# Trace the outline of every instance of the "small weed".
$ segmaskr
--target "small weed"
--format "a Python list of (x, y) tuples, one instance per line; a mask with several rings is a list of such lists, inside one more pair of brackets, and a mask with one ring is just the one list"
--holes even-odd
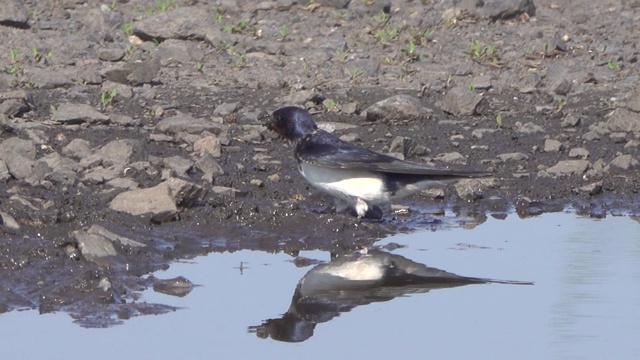
[(340, 62), (345, 63), (347, 62), (351, 50), (348, 48), (347, 48), (343, 50), (337, 50), (336, 55), (340, 61)]
[(10, 65), (4, 67), (3, 71), (15, 77), (19, 76), (23, 72), (23, 68), (19, 63), (18, 53), (16, 49), (14, 48), (9, 51), (9, 59)]
[(197, 62), (195, 65), (197, 71), (201, 73), (203, 73), (204, 64), (200, 62)]
[(133, 22), (126, 22), (128, 23), (123, 23), (120, 28), (120, 29), (126, 37), (133, 35), (134, 24)]
[(156, 2), (155, 8), (156, 12), (165, 12), (172, 8), (176, 8), (176, 6), (173, 0), (160, 0)]
[(238, 68), (242, 68), (247, 66), (248, 65), (248, 61), (245, 54), (236, 54), (235, 57), (236, 57), (234, 63), (233, 61), (232, 67)]
[(302, 70), (305, 75), (309, 76), (311, 73), (311, 71), (309, 66), (305, 61), (302, 65)]
[(345, 20), (348, 16), (348, 11), (343, 9), (337, 9), (333, 10), (333, 15), (339, 20)]
[(394, 59), (388, 56), (387, 56), (383, 59), (383, 63), (389, 65), (393, 64), (394, 63)]
[(135, 51), (136, 47), (134, 44), (130, 43), (130, 45), (129, 43), (125, 49), (125, 57), (130, 57)]
[(567, 104), (567, 100), (565, 99), (559, 99), (558, 102), (557, 107), (557, 111), (562, 111)]
[(433, 36), (434, 32), (434, 30), (427, 28), (424, 29), (416, 32), (415, 30), (411, 29), (409, 31), (411, 37), (416, 44), (418, 44), (422, 45), (428, 43), (429, 39)]
[(345, 68), (344, 72), (349, 78), (352, 81), (364, 74), (363, 70), (357, 67), (349, 69), (350, 68)]
[(615, 98), (604, 98), (606, 99), (602, 99), (601, 102), (604, 108), (608, 110), (610, 109), (614, 109), (615, 107)]
[(330, 112), (336, 109), (337, 104), (336, 103), (333, 99), (325, 99), (323, 102), (323, 104), (329, 112)]
[(113, 89), (106, 91), (102, 91), (100, 95), (101, 96), (101, 100), (102, 108), (104, 109), (111, 104), (117, 95), (117, 91), (114, 87)]
[(621, 68), (620, 64), (615, 60), (610, 60), (607, 64), (607, 68), (617, 73), (618, 72), (620, 72)]
[(503, 118), (501, 114), (499, 112), (496, 117), (496, 122), (499, 127), (501, 127), (503, 122)]
[(37, 63), (41, 61), (43, 57), (42, 56), (42, 55), (38, 50), (36, 46), (33, 46), (31, 50), (32, 50), (32, 54), (35, 62)]
[(287, 36), (290, 34), (290, 30), (289, 29), (286, 25), (282, 25), (279, 31), (280, 36), (281, 40), (281, 41), (285, 41)]
[(52, 104), (50, 104), (49, 110), (51, 115), (53, 115), (55, 113), (56, 109), (54, 105)]
[(377, 14), (376, 15), (375, 14), (373, 18), (374, 20), (378, 26), (383, 27), (386, 25), (389, 20), (389, 14), (388, 14), (382, 10)]
[(414, 61), (418, 59), (419, 57), (416, 52), (416, 47), (414, 41), (413, 43), (413, 38), (409, 38), (408, 46), (405, 48), (401, 49), (401, 53), (407, 57), (407, 61)]
[(389, 43), (387, 38), (387, 34), (385, 30), (381, 29), (377, 29), (374, 34), (374, 36), (376, 39), (383, 47), (388, 45)]
[(469, 53), (474, 60), (478, 61), (482, 61), (494, 64), (498, 63), (498, 50), (495, 46), (491, 45), (486, 45), (477, 40), (473, 40), (471, 43), (471, 47)]
[(467, 84), (467, 88), (469, 91), (473, 91), (475, 90), (475, 86), (472, 84)]

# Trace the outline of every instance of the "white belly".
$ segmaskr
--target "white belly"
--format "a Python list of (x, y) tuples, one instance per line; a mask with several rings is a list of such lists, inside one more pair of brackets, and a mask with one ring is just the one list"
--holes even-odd
[(355, 198), (360, 198), (372, 204), (376, 204), (385, 203), (390, 201), (388, 193), (385, 188), (383, 180), (381, 176), (366, 171), (325, 168), (302, 162), (300, 166), (300, 172), (311, 185), (333, 196), (348, 201), (351, 205), (355, 205)]

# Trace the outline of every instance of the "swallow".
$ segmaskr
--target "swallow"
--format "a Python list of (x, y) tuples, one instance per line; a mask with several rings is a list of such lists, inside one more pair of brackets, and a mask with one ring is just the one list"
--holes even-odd
[(386, 204), (412, 195), (433, 186), (437, 186), (463, 178), (486, 177), (491, 175), (490, 172), (433, 168), (416, 163), (406, 161), (348, 143), (319, 128), (307, 110), (298, 107), (288, 106), (275, 110), (267, 124), (267, 128), (279, 134), (295, 144), (294, 156), (297, 161), (299, 171), (310, 185), (336, 198), (336, 211), (340, 212), (350, 209), (360, 218), (380, 219), (383, 215), (379, 205)]

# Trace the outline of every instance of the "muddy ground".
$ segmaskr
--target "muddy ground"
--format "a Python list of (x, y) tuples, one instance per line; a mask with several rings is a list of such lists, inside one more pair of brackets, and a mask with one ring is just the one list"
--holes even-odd
[[(177, 260), (217, 251), (248, 249), (288, 253), (294, 256), (302, 249), (347, 250), (369, 244), (390, 233), (440, 227), (445, 220), (473, 227), (490, 216), (502, 218), (513, 212), (522, 217), (569, 209), (590, 217), (639, 214), (640, 100), (638, 55), (640, 3), (636, 1), (485, 1), (482, 7), (475, 1), (266, 1), (140, 0), (105, 2), (91, 0), (9, 1), (0, 11), (0, 176), (2, 231), (0, 247), (0, 312), (37, 308), (41, 312), (66, 311), (84, 327), (110, 326), (133, 316), (171, 311), (171, 307), (134, 301), (148, 287), (177, 295), (189, 290), (189, 281), (162, 282), (146, 275)], [(356, 144), (435, 166), (492, 170), (496, 177), (431, 190), (386, 208), (383, 221), (362, 221), (344, 214), (318, 213), (332, 202), (309, 187), (296, 171), (291, 146), (264, 128), (264, 115), (283, 105), (306, 106), (321, 125)]]

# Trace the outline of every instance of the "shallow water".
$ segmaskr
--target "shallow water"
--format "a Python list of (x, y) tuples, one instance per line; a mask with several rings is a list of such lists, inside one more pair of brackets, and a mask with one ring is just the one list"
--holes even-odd
[[(382, 240), (379, 244), (397, 243), (406, 247), (391, 251), (417, 262), (461, 275), (496, 279), (534, 281), (536, 285), (482, 284), (432, 290), (356, 307), (316, 326), (312, 337), (295, 344), (260, 338), (246, 330), (251, 326), (261, 325), (263, 320), (279, 318), (289, 308), (297, 283), (313, 266), (297, 268), (289, 255), (249, 251), (208, 255), (189, 262), (173, 264), (169, 270), (153, 274), (159, 278), (185, 277), (200, 286), (182, 299), (147, 290), (140, 301), (155, 302), (182, 307), (178, 311), (164, 315), (139, 317), (107, 329), (86, 329), (74, 324), (69, 316), (63, 313), (40, 315), (35, 311), (14, 311), (0, 316), (0, 358), (43, 359), (107, 359), (122, 358), (155, 359), (244, 358), (319, 359), (352, 357), (374, 359), (417, 357), (447, 359), (640, 359), (640, 224), (629, 217), (609, 217), (599, 220), (578, 217), (574, 214), (558, 213), (522, 220), (513, 215), (504, 220), (491, 219), (472, 230), (458, 228), (398, 235)], [(329, 260), (328, 254), (314, 250), (300, 255), (313, 259)]]

